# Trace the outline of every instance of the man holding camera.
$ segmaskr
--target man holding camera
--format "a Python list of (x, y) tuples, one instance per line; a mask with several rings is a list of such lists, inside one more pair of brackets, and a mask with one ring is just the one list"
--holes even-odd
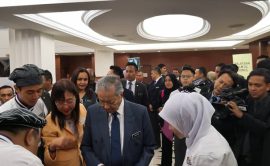
[(235, 141), (237, 137), (237, 129), (235, 124), (237, 119), (234, 116), (230, 115), (230, 110), (227, 108), (226, 103), (228, 101), (225, 101), (220, 97), (224, 90), (225, 90), (229, 88), (236, 88), (237, 84), (237, 75), (233, 72), (229, 70), (224, 70), (220, 72), (219, 76), (215, 82), (214, 85), (211, 96), (209, 99), (215, 109), (215, 113), (212, 117), (212, 124), (222, 135), (228, 142), (234, 152), (236, 142)]
[(243, 129), (243, 133), (242, 137), (238, 137), (241, 143), (240, 155), (238, 159), (239, 166), (269, 166), (270, 164), (269, 154), (270, 148), (270, 112), (270, 96), (268, 91), (270, 90), (270, 71), (266, 69), (261, 68), (257, 68), (250, 73), (248, 77), (248, 86), (249, 96), (247, 100), (247, 112), (241, 111), (235, 102), (231, 101), (228, 102), (228, 107), (233, 114), (237, 119), (237, 125)]

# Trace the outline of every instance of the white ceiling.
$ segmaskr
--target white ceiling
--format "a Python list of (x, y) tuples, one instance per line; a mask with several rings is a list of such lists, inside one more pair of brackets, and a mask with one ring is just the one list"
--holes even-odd
[[(28, 5), (33, 3), (29, 0), (20, 1), (9, 0), (9, 4), (0, 3), (0, 27), (19, 29), (32, 29), (53, 35), (55, 39), (84, 47), (90, 48), (87, 52), (93, 49), (110, 49), (115, 48), (114, 52), (120, 52), (127, 51), (134, 52), (143, 50), (147, 51), (170, 50), (219, 49), (247, 48), (246, 44), (252, 41), (269, 36), (270, 26), (270, 22), (254, 32), (251, 32), (246, 35), (232, 35), (250, 28), (257, 24), (263, 19), (270, 18), (269, 9), (265, 8), (263, 14), (259, 9), (242, 2), (253, 2), (248, 0), (244, 1), (236, 0), (168, 0), (116, 0), (112, 1), (68, 0), (45, 0), (41, 1), (36, 5)], [(137, 33), (137, 27), (139, 23), (148, 18), (167, 14), (181, 14), (197, 16), (206, 20), (210, 23), (211, 27), (209, 32), (203, 36), (185, 41), (174, 41), (174, 46), (170, 45), (171, 42), (150, 40), (142, 37)], [(98, 34), (113, 40), (109, 42), (104, 40), (100, 42), (93, 40), (93, 36), (89, 35), (85, 37), (80, 34), (73, 34), (67, 30), (63, 31), (56, 27), (50, 27), (46, 24), (38, 21), (34, 22), (30, 18), (26, 19), (20, 17), (30, 16), (20, 14), (32, 14), (56, 12), (87, 11), (90, 10), (99, 10), (105, 12), (92, 18), (89, 24), (89, 28)], [(71, 18), (67, 13), (62, 16), (66, 20), (70, 19), (68, 28), (78, 31), (78, 26), (72, 24)], [(222, 41), (235, 41), (234, 44), (226, 45), (218, 44)], [(267, 2), (263, 5), (269, 8), (269, 1), (260, 1)], [(131, 45), (133, 48), (126, 48), (125, 45)], [(59, 47), (63, 47), (64, 43), (60, 43)], [(158, 44), (157, 48), (152, 46)], [(213, 46), (209, 43), (216, 43)], [(82, 17), (77, 19), (81, 21)], [(14, 15), (22, 15), (19, 17)], [(170, 47), (166, 48), (167, 45)]]

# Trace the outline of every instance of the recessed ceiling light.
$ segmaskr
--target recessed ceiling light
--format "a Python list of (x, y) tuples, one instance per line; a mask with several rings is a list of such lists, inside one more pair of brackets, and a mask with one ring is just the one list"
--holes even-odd
[(228, 26), (230, 28), (240, 28), (244, 26), (246, 24), (233, 24)]
[(177, 41), (186, 40), (199, 37), (209, 32), (210, 28), (210, 26), (209, 22), (199, 17), (190, 15), (184, 15), (177, 14), (173, 15), (164, 15), (152, 17), (145, 20), (138, 25), (137, 30), (138, 34), (145, 38), (153, 40), (166, 41)]
[(270, 31), (270, 13), (269, 15), (270, 8), (269, 10), (270, 1), (267, 2), (263, 1), (254, 1), (250, 2), (241, 2), (247, 5), (249, 5), (256, 8), (261, 11), (262, 17), (262, 18), (258, 23), (251, 27), (243, 31), (233, 34), (232, 35), (219, 38), (218, 40), (238, 40), (249, 39), (262, 34)]
[(122, 34), (112, 34), (113, 37), (118, 38), (123, 38), (127, 36), (123, 34)]

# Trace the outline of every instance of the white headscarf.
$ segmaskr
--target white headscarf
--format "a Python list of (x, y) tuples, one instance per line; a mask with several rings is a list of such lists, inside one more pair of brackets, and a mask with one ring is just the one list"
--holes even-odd
[(186, 139), (186, 144), (188, 148), (194, 144), (201, 138), (207, 134), (209, 129), (211, 125), (211, 118), (215, 110), (214, 109), (211, 104), (206, 98), (201, 95), (197, 93), (193, 92), (194, 93), (178, 93), (170, 97), (164, 106), (162, 111), (159, 114), (161, 117), (175, 128), (185, 135)]

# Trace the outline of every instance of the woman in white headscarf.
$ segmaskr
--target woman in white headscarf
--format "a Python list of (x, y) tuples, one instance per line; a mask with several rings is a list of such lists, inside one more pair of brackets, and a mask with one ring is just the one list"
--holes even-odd
[(165, 104), (162, 110), (159, 115), (166, 121), (170, 124), (170, 128), (178, 138), (186, 138), (186, 142), (187, 148), (186, 154), (183, 166), (237, 166), (237, 163), (233, 153), (229, 145), (225, 139), (211, 124), (211, 118), (215, 110), (206, 98), (197, 93), (193, 92), (194, 93), (179, 93), (172, 96), (169, 99)]

